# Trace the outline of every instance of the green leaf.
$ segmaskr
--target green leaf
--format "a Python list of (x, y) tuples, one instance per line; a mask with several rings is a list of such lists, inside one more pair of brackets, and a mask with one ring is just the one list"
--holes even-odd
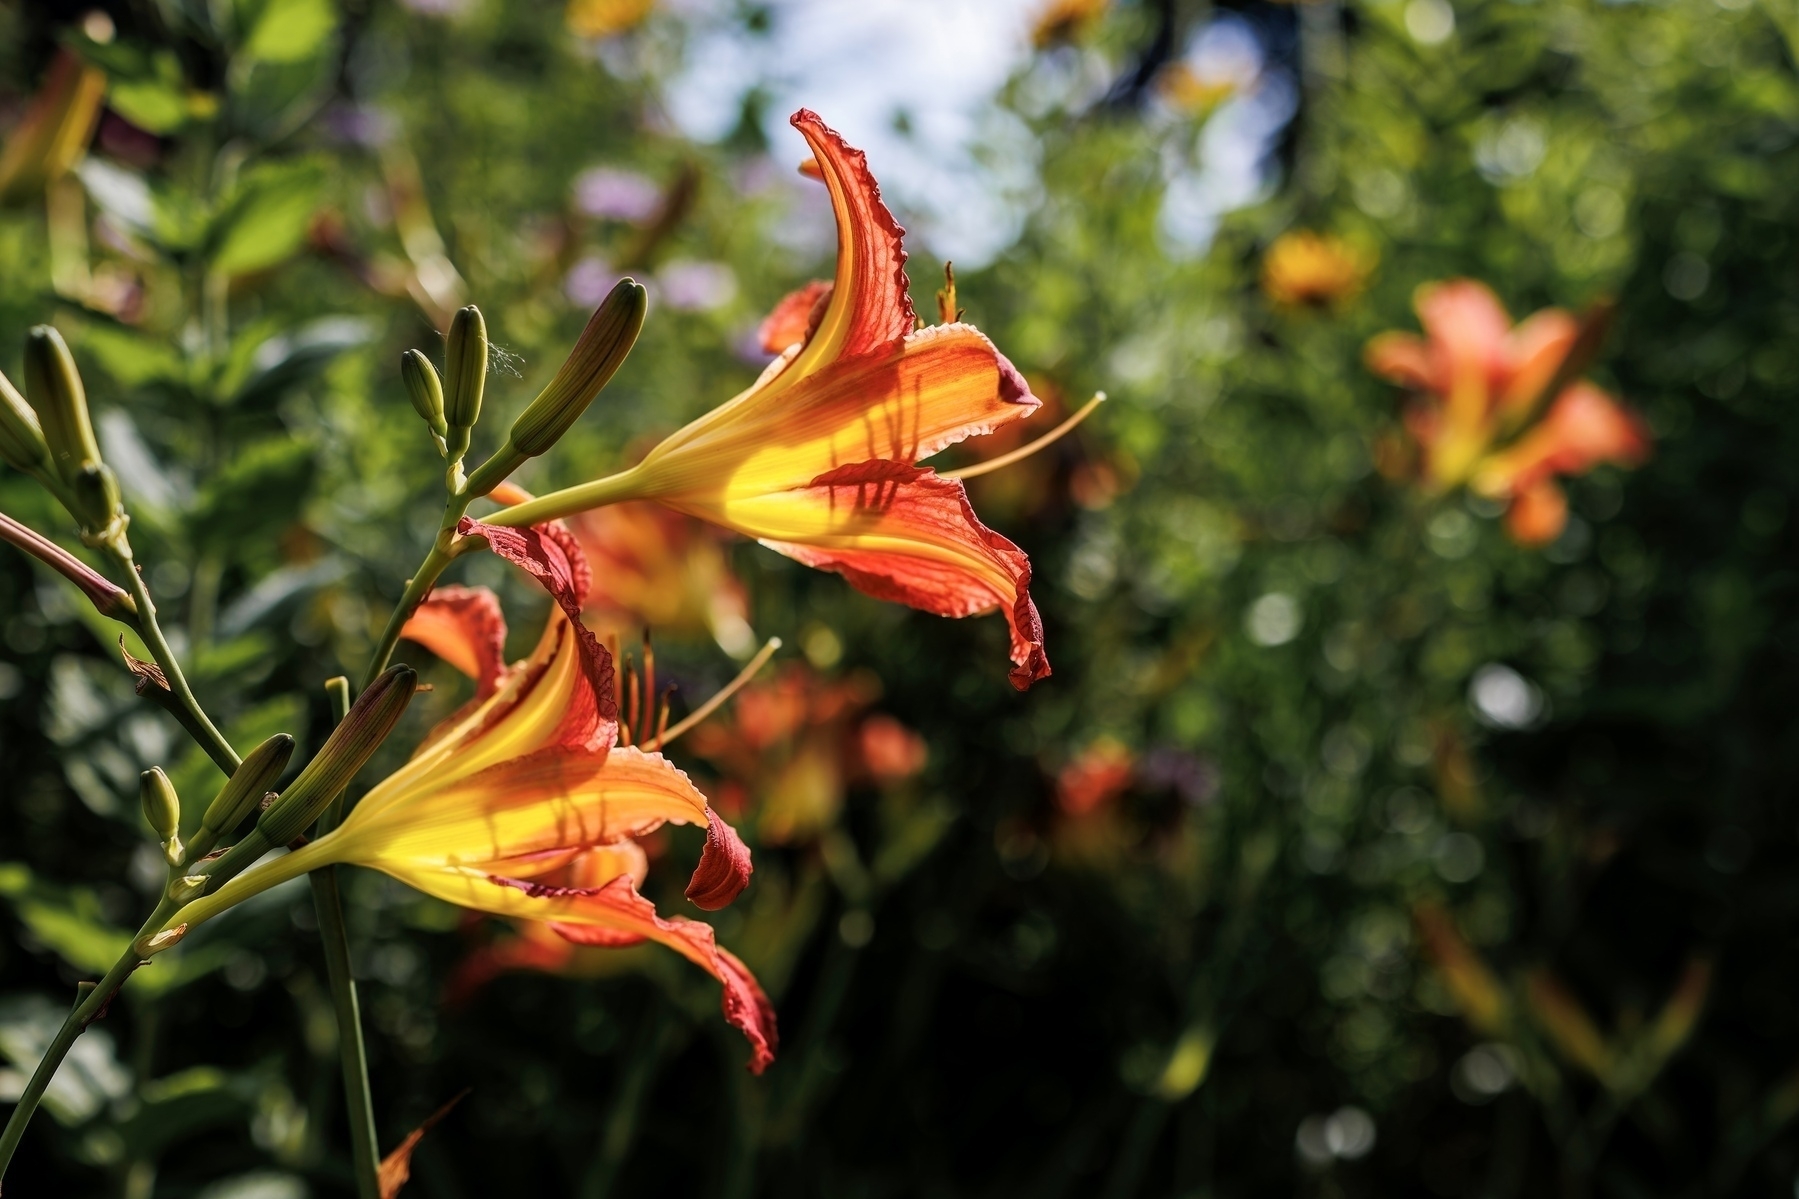
[(258, 441), (242, 448), (234, 460), (208, 483), (196, 508), (194, 526), (199, 539), (221, 549), (247, 537), (265, 537), (285, 527), (297, 517), (315, 471), (313, 447), (284, 436)]
[(117, 81), (108, 92), (108, 103), (118, 113), (133, 124), (151, 133), (165, 135), (173, 132), (186, 122), (189, 115), (188, 101), (184, 90), (159, 79)]
[(321, 204), (325, 179), (322, 171), (313, 163), (285, 163), (248, 172), (231, 203), (214, 221), (211, 236), (213, 268), (228, 275), (241, 275), (273, 267), (300, 249), (314, 213)]
[(273, 63), (298, 62), (311, 57), (320, 50), (335, 31), (338, 16), (329, 0), (269, 0), (240, 51), (240, 56), (246, 60)]
[(20, 863), (0, 863), (0, 896), (10, 900), (19, 919), (38, 940), (77, 970), (101, 975), (114, 964), (130, 944), (131, 934), (110, 924), (101, 913), (98, 898), (86, 888), (53, 889), (35, 881), (29, 868)]

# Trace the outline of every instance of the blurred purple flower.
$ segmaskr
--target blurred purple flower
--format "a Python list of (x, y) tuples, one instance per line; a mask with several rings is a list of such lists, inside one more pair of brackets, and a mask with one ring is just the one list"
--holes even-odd
[(389, 142), (397, 131), (397, 123), (391, 115), (378, 109), (350, 104), (340, 104), (331, 108), (324, 117), (327, 135), (338, 141), (370, 148), (377, 148)]
[(600, 303), (622, 276), (606, 261), (594, 256), (586, 256), (577, 261), (570, 270), (564, 282), (564, 291), (570, 301), (580, 307), (592, 307)]
[(1209, 758), (1171, 747), (1161, 747), (1151, 751), (1143, 758), (1139, 768), (1139, 777), (1149, 788), (1174, 790), (1187, 805), (1198, 807), (1208, 804), (1217, 796), (1221, 782), (1219, 771)]
[(641, 223), (654, 215), (661, 202), (660, 190), (652, 180), (635, 172), (597, 166), (581, 173), (573, 183), (575, 203), (579, 211), (591, 217)]
[(729, 303), (737, 295), (737, 281), (729, 266), (716, 262), (694, 261), (674, 261), (665, 265), (657, 275), (666, 303), (674, 309), (684, 311), (701, 311), (717, 309)]
[(731, 344), (732, 352), (740, 361), (759, 368), (767, 365), (776, 356), (763, 348), (760, 321), (747, 326), (734, 337)]

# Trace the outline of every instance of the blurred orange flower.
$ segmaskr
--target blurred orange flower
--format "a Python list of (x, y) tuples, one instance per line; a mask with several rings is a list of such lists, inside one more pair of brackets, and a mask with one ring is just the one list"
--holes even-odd
[(654, 0), (569, 0), (565, 13), (565, 23), (570, 32), (578, 37), (596, 39), (614, 36), (628, 31), (642, 22), (654, 7)]
[(1114, 739), (1102, 737), (1090, 744), (1058, 772), (1056, 780), (1057, 803), (1063, 812), (1071, 816), (1083, 816), (1098, 810), (1122, 795), (1134, 782), (1136, 771), (1135, 756), (1128, 748)]
[(800, 662), (790, 662), (770, 681), (748, 685), (739, 695), (730, 714), (698, 727), (689, 736), (689, 748), (722, 772), (728, 785), (746, 796), (761, 843), (791, 844), (813, 838), (837, 820), (847, 784), (860, 778), (887, 787), (911, 777), (924, 767), (928, 753), (922, 738), (889, 715), (862, 715), (879, 694), (879, 684), (871, 675), (856, 673), (842, 679), (825, 679)]
[(1110, 0), (1048, 0), (1034, 18), (1031, 30), (1031, 42), (1036, 48), (1043, 49), (1080, 40), (1092, 30), (1110, 7)]
[(1554, 539), (1566, 524), (1566, 499), (1556, 477), (1579, 475), (1605, 462), (1635, 467), (1650, 453), (1650, 434), (1643, 420), (1597, 386), (1575, 377), (1596, 346), (1604, 323), (1597, 314), (1583, 322), (1562, 309), (1544, 309), (1515, 326), (1496, 296), (1482, 283), (1465, 279), (1422, 285), (1414, 297), (1425, 337), (1393, 330), (1371, 339), (1364, 354), (1370, 370), (1413, 391), (1404, 424), (1420, 449), (1422, 479), (1435, 492), (1466, 484), (1478, 493), (1507, 503), (1508, 530), (1522, 544), (1540, 544)]
[(585, 608), (600, 635), (631, 633), (645, 628), (674, 633), (708, 632), (732, 656), (745, 657), (756, 648), (745, 589), (729, 568), (721, 535), (695, 519), (649, 503), (637, 502), (612, 505), (578, 514), (569, 521), (570, 529), (595, 568), (595, 584)]
[(1281, 235), (1272, 243), (1264, 256), (1261, 285), (1266, 295), (1277, 304), (1289, 307), (1325, 308), (1351, 299), (1362, 291), (1372, 270), (1371, 255), (1332, 235), (1296, 229)]

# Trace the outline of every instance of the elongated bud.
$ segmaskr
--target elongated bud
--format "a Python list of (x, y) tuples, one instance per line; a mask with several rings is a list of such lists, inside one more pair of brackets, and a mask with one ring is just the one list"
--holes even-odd
[(85, 466), (102, 461), (89, 414), (84, 387), (67, 346), (57, 329), (41, 324), (28, 330), (25, 354), (25, 386), (31, 407), (36, 411), (56, 471), (68, 486), (74, 487)]
[(180, 816), (180, 801), (171, 782), (160, 768), (153, 768), (140, 774), (140, 797), (144, 818), (159, 840), (166, 841), (178, 831)]
[(37, 416), (4, 374), (0, 374), (0, 460), (22, 472), (33, 473), (50, 468), (52, 459)]
[(414, 349), (403, 352), (401, 360), (401, 374), (412, 405), (431, 430), (440, 437), (446, 437), (448, 431), (446, 422), (443, 390), (440, 378), (434, 366), (423, 353)]
[(194, 839), (197, 848), (202, 838), (207, 838), (207, 848), (218, 835), (235, 829), (255, 808), (289, 763), (295, 746), (294, 738), (287, 734), (278, 734), (267, 739), (250, 752), (220, 790), (205, 812), (200, 833)]
[(257, 822), (257, 830), (270, 846), (289, 843), (314, 822), (322, 811), (348, 784), (392, 730), (415, 694), (417, 673), (401, 664), (388, 668), (358, 699), (315, 757)]
[(556, 443), (585, 411), (624, 361), (642, 328), (647, 305), (646, 289), (629, 278), (620, 281), (592, 315), (571, 353), (551, 382), (515, 421), (510, 430), (511, 445), (526, 456), (540, 455)]
[(484, 318), (477, 307), (470, 305), (459, 310), (454, 316), (446, 341), (446, 356), (444, 410), (447, 423), (450, 427), (466, 429), (474, 426), (480, 414), (488, 365), (489, 342)]
[(116, 477), (111, 468), (100, 462), (89, 462), (71, 480), (71, 495), (74, 515), (86, 531), (98, 533), (107, 530), (123, 511), (122, 498)]

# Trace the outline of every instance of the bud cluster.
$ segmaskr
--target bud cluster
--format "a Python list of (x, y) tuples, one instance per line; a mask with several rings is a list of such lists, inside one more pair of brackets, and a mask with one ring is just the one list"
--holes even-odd
[(122, 526), (124, 515), (117, 479), (103, 461), (94, 433), (83, 383), (65, 341), (55, 328), (42, 324), (28, 330), (24, 359), (24, 395), (0, 374), (0, 461), (38, 479), (78, 521), (87, 540), (98, 541), (113, 537)]
[[(647, 307), (647, 293), (641, 285), (628, 278), (620, 281), (595, 311), (558, 373), (511, 424), (506, 444), (470, 476), (463, 494), (471, 498), (487, 494), (525, 461), (546, 452), (573, 426), (619, 369), (641, 331)], [(445, 340), (445, 368), (441, 377), (427, 356), (414, 348), (401, 356), (401, 375), (410, 401), (447, 458), (456, 463), (466, 451), (484, 399), (490, 346), (485, 319), (472, 304), (456, 312)]]

